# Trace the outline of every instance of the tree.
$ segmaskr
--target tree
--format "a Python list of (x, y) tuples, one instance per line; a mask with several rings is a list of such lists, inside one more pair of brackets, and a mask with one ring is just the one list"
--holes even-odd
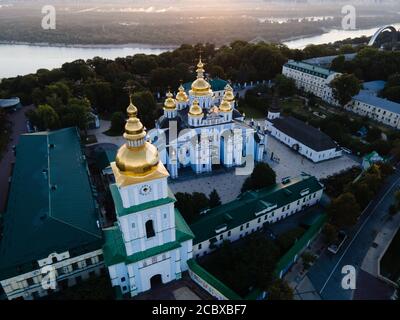
[(268, 164), (264, 163), (258, 163), (254, 168), (252, 174), (245, 181), (242, 187), (242, 192), (250, 190), (255, 190), (270, 186), (276, 185), (276, 174), (273, 170)]
[(154, 128), (154, 121), (156, 117), (157, 113), (157, 105), (153, 95), (150, 91), (141, 91), (133, 94), (132, 99), (138, 110), (139, 117), (144, 125), (148, 128)]
[(61, 122), (63, 127), (71, 127), (75, 126), (82, 130), (86, 131), (89, 119), (90, 107), (90, 102), (86, 99), (81, 99), (73, 98), (68, 101), (66, 106), (62, 108), (59, 112)]
[(111, 117), (111, 125), (109, 130), (111, 134), (116, 135), (120, 135), (124, 132), (124, 128), (126, 121), (124, 113), (120, 112), (114, 112)]
[(331, 83), (332, 88), (335, 99), (343, 106), (347, 104), (347, 103), (351, 101), (352, 97), (358, 94), (361, 88), (360, 82), (354, 74), (346, 74), (346, 73), (336, 77)]
[(304, 233), (305, 231), (303, 228), (299, 227), (292, 229), (278, 236), (277, 243), (279, 247), (282, 254), (286, 253)]
[(275, 87), (281, 97), (289, 97), (294, 95), (296, 91), (296, 87), (295, 82), (294, 80), (285, 76), (281, 74), (280, 74), (275, 77), (274, 83), (275, 81)]
[(334, 243), (338, 238), (338, 232), (337, 228), (333, 224), (327, 223), (324, 227), (323, 232), (325, 236), (325, 241), (328, 245)]
[(271, 300), (293, 300), (293, 291), (292, 289), (285, 280), (281, 279), (276, 279), (273, 283), (269, 288), (268, 290), (269, 294), (268, 299)]
[(218, 206), (221, 205), (221, 201), (218, 193), (215, 188), (209, 195), (209, 204), (210, 208), (213, 208)]
[(50, 130), (57, 129), (60, 125), (60, 120), (58, 114), (50, 105), (44, 104), (43, 105), (39, 105), (36, 109), (28, 111), (26, 115), (30, 122), (40, 130)]
[(331, 65), (331, 69), (337, 72), (341, 72), (341, 73), (345, 71), (345, 61), (346, 63), (345, 57), (344, 55), (340, 55), (333, 59)]
[(353, 194), (348, 192), (342, 194), (337, 198), (332, 201), (328, 209), (328, 213), (332, 219), (332, 223), (338, 228), (349, 227), (353, 226), (356, 222), (361, 212), (360, 207), (356, 199)]
[(374, 196), (374, 193), (368, 185), (368, 184), (362, 181), (353, 184), (349, 184), (347, 188), (346, 187), (346, 191), (351, 192), (355, 197), (360, 207), (361, 208), (365, 208)]
[(200, 212), (208, 207), (209, 207), (209, 199), (203, 193), (195, 192), (193, 194), (177, 192), (175, 196), (177, 200), (176, 205), (177, 208), (181, 213), (187, 222), (190, 223), (194, 222), (200, 216)]

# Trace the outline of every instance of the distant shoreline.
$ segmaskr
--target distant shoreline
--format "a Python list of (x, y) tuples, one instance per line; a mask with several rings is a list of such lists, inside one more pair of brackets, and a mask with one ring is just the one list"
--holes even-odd
[(72, 44), (58, 43), (36, 42), (32, 42), (10, 41), (0, 40), (0, 45), (22, 45), (42, 47), (58, 47), (77, 48), (100, 49), (105, 48), (103, 49), (118, 48), (127, 48), (160, 49), (174, 49), (180, 47), (177, 45), (159, 45), (139, 43), (114, 44)]

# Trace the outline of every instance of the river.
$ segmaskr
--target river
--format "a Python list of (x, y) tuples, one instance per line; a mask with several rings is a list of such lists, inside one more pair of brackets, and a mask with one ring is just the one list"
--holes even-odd
[[(84, 46), (80, 47), (74, 46), (27, 45), (23, 44), (0, 44), (0, 79), (20, 75), (36, 72), (37, 69), (44, 68), (50, 69), (60, 67), (63, 63), (72, 61), (78, 59), (89, 59), (97, 56), (110, 59), (114, 59), (118, 57), (123, 57), (140, 53), (147, 54), (159, 54), (170, 49), (155, 46), (145, 45), (116, 46), (110, 45), (103, 47), (96, 47)], [(378, 26), (374, 28), (354, 30), (343, 30), (333, 29), (320, 35), (313, 36), (290, 40), (283, 42), (290, 48), (302, 49), (309, 44), (321, 44), (326, 43), (363, 36), (371, 36), (378, 30)], [(398, 30), (400, 27), (400, 23), (394, 25)]]
[[(320, 35), (313, 36), (296, 39), (286, 41), (282, 42), (292, 49), (301, 49), (305, 48), (308, 44), (313, 44), (317, 45), (327, 43), (344, 40), (350, 38), (355, 38), (365, 36), (372, 36), (380, 27), (374, 27), (374, 28), (351, 30), (333, 29)], [(392, 25), (397, 29), (400, 29), (400, 23)]]
[(110, 45), (102, 47), (79, 46), (61, 46), (39, 45), (11, 44), (0, 44), (0, 79), (20, 75), (36, 72), (40, 68), (50, 69), (60, 67), (63, 63), (73, 61), (79, 59), (90, 59), (97, 56), (110, 59), (114, 59), (118, 57), (123, 57), (140, 53), (147, 54), (159, 54), (168, 50), (167, 48), (159, 48), (156, 46), (139, 45), (123, 46), (116, 46)]

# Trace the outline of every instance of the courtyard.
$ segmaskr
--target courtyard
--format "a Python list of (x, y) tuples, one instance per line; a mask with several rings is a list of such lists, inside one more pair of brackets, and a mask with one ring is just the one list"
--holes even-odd
[[(284, 177), (297, 177), (303, 172), (314, 176), (319, 179), (325, 178), (347, 170), (350, 168), (361, 166), (354, 156), (354, 158), (345, 154), (339, 158), (326, 161), (316, 164), (300, 155), (278, 141), (274, 138), (269, 136), (267, 142), (267, 152), (264, 160), (270, 165), (275, 172), (277, 177), (276, 181), (279, 183)], [(212, 190), (216, 189), (221, 199), (221, 203), (226, 203), (235, 199), (240, 194), (241, 188), (245, 180), (249, 176), (241, 175), (237, 175), (235, 169), (228, 170), (220, 169), (211, 174), (197, 175), (186, 172), (182, 173), (177, 180), (170, 180), (169, 185), (174, 193), (181, 192), (193, 193), (194, 192), (200, 192), (209, 195)], [(270, 160), (272, 152), (275, 159), (279, 159), (279, 161), (274, 161)]]
[[(344, 154), (342, 157), (318, 163), (314, 163), (291, 149), (271, 136), (268, 136), (267, 143), (267, 152), (265, 160), (273, 169), (276, 173), (278, 183), (283, 178), (288, 176), (293, 177), (300, 175), (303, 172), (314, 176), (319, 179), (325, 178), (346, 170), (353, 167), (360, 166), (360, 162), (357, 161), (355, 157)], [(271, 155), (273, 154), (274, 159), (278, 159), (278, 161), (271, 160)]]

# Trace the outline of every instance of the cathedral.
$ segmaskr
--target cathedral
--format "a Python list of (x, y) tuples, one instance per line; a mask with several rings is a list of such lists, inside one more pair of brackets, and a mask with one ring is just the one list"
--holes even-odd
[(164, 113), (156, 122), (156, 128), (149, 133), (149, 138), (158, 149), (161, 161), (165, 164), (172, 178), (177, 178), (179, 174), (179, 169), (189, 167), (197, 174), (208, 172), (220, 166), (231, 167), (244, 165), (248, 162), (261, 161), (266, 147), (265, 135), (257, 132), (250, 126), (244, 122), (244, 116), (237, 110), (233, 88), (226, 81), (219, 79), (206, 80), (204, 65), (200, 57), (196, 70), (198, 78), (190, 84), (182, 85), (181, 84), (175, 97), (171, 92), (167, 93), (164, 105)]

